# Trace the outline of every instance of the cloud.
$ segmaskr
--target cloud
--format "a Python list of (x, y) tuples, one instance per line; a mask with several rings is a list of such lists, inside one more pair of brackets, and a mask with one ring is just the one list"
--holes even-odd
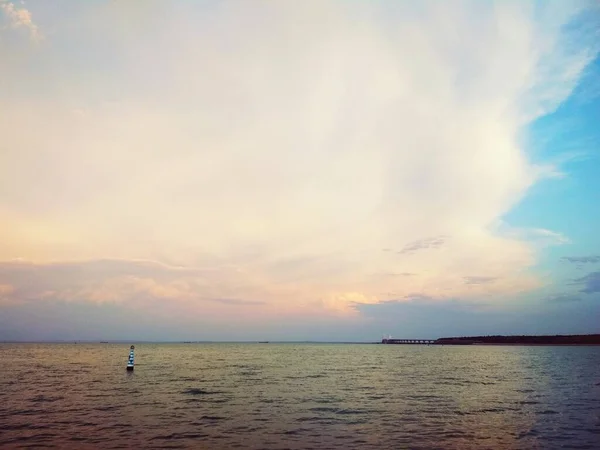
[(7, 0), (0, 0), (0, 9), (8, 21), (11, 28), (24, 28), (28, 30), (30, 37), (33, 41), (40, 39), (41, 36), (37, 26), (32, 20), (31, 14), (29, 10), (25, 8), (16, 6), (15, 3)]
[(447, 238), (446, 236), (437, 236), (439, 237), (428, 238), (415, 241), (405, 245), (398, 253), (401, 254), (413, 253), (416, 251), (426, 249), (435, 249), (440, 247), (443, 245)]
[(373, 326), (372, 334), (380, 336), (389, 334), (397, 338), (433, 339), (450, 336), (468, 336), (502, 334), (555, 334), (560, 333), (569, 334), (597, 332), (597, 317), (600, 312), (600, 302), (578, 302), (573, 299), (568, 300), (564, 297), (554, 305), (554, 309), (550, 311), (539, 308), (533, 308), (529, 305), (510, 309), (495, 305), (481, 305), (460, 299), (451, 299), (440, 301), (430, 298), (403, 299), (367, 305), (357, 305), (361, 313), (370, 319)]
[(512, 227), (500, 221), (495, 224), (498, 233), (509, 238), (526, 240), (531, 244), (537, 247), (543, 247), (566, 244), (570, 242), (569, 238), (559, 232), (542, 228), (520, 228)]
[(0, 296), (7, 295), (13, 292), (14, 292), (14, 288), (12, 286), (4, 284), (0, 284)]
[(0, 282), (0, 306), (12, 303), (12, 295), (15, 291), (14, 287), (8, 284), (1, 284)]
[(547, 238), (555, 241), (559, 243), (565, 243), (569, 242), (568, 238), (560, 233), (551, 230), (537, 228), (529, 231), (533, 236), (537, 236), (541, 238)]
[(141, 279), (150, 278), (160, 281), (171, 281), (180, 277), (203, 276), (211, 272), (211, 269), (190, 268), (178, 267), (151, 261), (134, 260), (103, 259), (99, 260), (53, 262), (45, 263), (35, 263), (19, 260), (0, 262), (0, 279), (11, 280), (18, 286), (25, 287), (31, 283), (43, 289), (54, 288), (59, 289), (66, 286), (83, 286), (101, 279), (105, 280), (124, 276)]
[(250, 301), (237, 299), (223, 298), (213, 298), (208, 300), (228, 305), (264, 305), (265, 303), (266, 302), (256, 301)]
[(465, 284), (474, 285), (484, 284), (493, 282), (497, 279), (496, 277), (476, 276), (466, 276), (468, 277), (464, 277), (464, 280)]
[(386, 273), (385, 275), (393, 277), (409, 277), (417, 275), (416, 273), (406, 272), (403, 272), (399, 273)]
[(577, 295), (569, 294), (558, 294), (560, 295), (555, 295), (550, 297), (548, 300), (553, 303), (568, 303), (579, 302), (581, 301), (581, 297)]
[[(495, 225), (550, 170), (544, 162), (532, 161), (520, 138), (529, 123), (556, 108), (570, 95), (591, 56), (591, 44), (569, 25), (584, 12), (579, 2), (545, 3), (539, 9), (520, 2), (446, 4), (442, 2), (264, 2), (242, 3), (184, 3), (155, 10), (119, 4), (83, 6), (67, 18), (45, 11), (55, 31), (45, 53), (25, 62), (17, 57), (3, 78), (6, 96), (0, 104), (0, 131), (3, 147), (0, 167), (1, 261), (22, 258), (31, 265), (11, 265), (2, 282), (14, 285), (21, 298), (86, 299), (96, 302), (120, 299), (141, 305), (144, 297), (159, 298), (176, 308), (200, 310), (209, 299), (246, 299), (272, 314), (349, 314), (353, 302), (376, 303), (388, 299), (380, 292), (392, 292), (400, 298), (415, 292), (437, 298), (475, 298), (487, 295), (511, 295), (538, 287), (544, 282), (527, 271), (537, 263), (538, 247), (566, 241), (562, 235), (540, 229), (506, 235)], [(492, 283), (464, 284), (473, 274), (496, 280)], [(134, 263), (141, 260), (163, 262), (166, 267)], [(415, 275), (392, 278), (388, 273)], [(33, 276), (31, 288), (23, 281)]]
[[(226, 305), (259, 305), (265, 302), (252, 300), (245, 301), (228, 298), (215, 297), (215, 295), (253, 295), (251, 287), (243, 284), (243, 277), (238, 277), (237, 282), (240, 287), (231, 285), (236, 281), (231, 268), (192, 268), (178, 267), (150, 261), (105, 260), (37, 264), (20, 261), (0, 263), (0, 294), (10, 294), (13, 299), (20, 302), (61, 301), (75, 302), (84, 301), (95, 303), (127, 303), (142, 306), (152, 301), (193, 303), (193, 309), (198, 310), (208, 302), (216, 302)], [(10, 279), (11, 285), (5, 284)]]
[(564, 261), (577, 264), (588, 264), (599, 263), (600, 261), (600, 256), (596, 255), (594, 256), (582, 256), (578, 257), (570, 256), (561, 257), (561, 260)]
[(583, 277), (574, 280), (574, 284), (583, 284), (584, 286), (580, 292), (588, 294), (600, 292), (600, 271), (598, 271), (589, 273)]

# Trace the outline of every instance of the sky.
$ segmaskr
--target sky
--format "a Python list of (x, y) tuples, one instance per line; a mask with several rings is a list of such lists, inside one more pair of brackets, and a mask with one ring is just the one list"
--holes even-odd
[(362, 1), (351, 0), (261, 1), (0, 0), (0, 340), (266, 340), (375, 341), (388, 334), (403, 339), (482, 334), (600, 333), (600, 5), (593, 1)]

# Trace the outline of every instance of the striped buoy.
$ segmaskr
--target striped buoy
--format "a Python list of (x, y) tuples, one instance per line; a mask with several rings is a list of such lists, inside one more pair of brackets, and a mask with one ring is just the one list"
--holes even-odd
[(130, 349), (129, 358), (127, 365), (127, 369), (128, 371), (132, 371), (134, 368), (134, 345), (131, 345)]

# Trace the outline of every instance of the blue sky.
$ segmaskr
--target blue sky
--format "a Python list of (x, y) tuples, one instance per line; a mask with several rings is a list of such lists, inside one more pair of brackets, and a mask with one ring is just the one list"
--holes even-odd
[(506, 2), (310, 1), (301, 3), (251, 2), (57, 2), (0, 0), (0, 219), (0, 339), (180, 339), (375, 340), (388, 333), (400, 337), (431, 338), (457, 334), (600, 333), (595, 319), (600, 313), (600, 128), (599, 9), (589, 1)]
[[(588, 67), (577, 88), (554, 112), (537, 120), (526, 129), (531, 150), (535, 157), (544, 160), (560, 160), (562, 175), (555, 179), (550, 179), (532, 188), (525, 198), (511, 209), (503, 219), (515, 226), (527, 228), (538, 227), (556, 231), (568, 238), (568, 243), (544, 249), (535, 269), (550, 275), (557, 289), (575, 278), (580, 278), (584, 271), (599, 268), (591, 262), (575, 264), (566, 262), (563, 258), (575, 255), (600, 255), (600, 237), (597, 231), (600, 220), (600, 166), (600, 130), (597, 125), (600, 118), (600, 59), (596, 57)], [(564, 286), (565, 291), (574, 289)]]

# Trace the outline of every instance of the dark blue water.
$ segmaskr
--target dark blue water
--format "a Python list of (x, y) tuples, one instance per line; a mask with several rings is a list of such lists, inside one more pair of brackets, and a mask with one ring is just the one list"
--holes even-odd
[(506, 449), (600, 448), (600, 347), (405, 346), (401, 345), (191, 344), (137, 344), (135, 372), (125, 371), (130, 345), (98, 344), (0, 344), (0, 447), (115, 448), (232, 448), (281, 449), (288, 448), (375, 449), (424, 448), (461, 449)]

